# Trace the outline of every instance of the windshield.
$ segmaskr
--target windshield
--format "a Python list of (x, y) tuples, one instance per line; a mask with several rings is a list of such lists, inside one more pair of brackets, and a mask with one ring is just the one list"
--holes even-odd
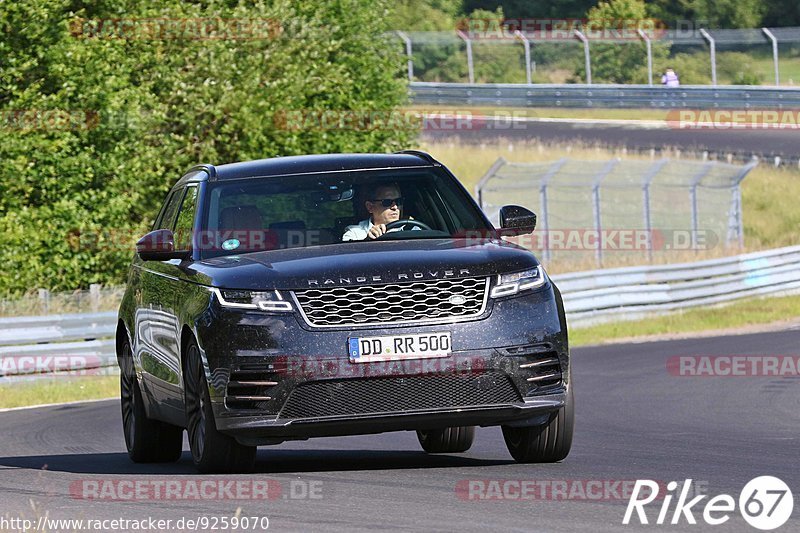
[[(244, 179), (210, 184), (202, 230), (204, 236), (201, 256), (205, 258), (256, 251), (324, 245), (352, 241), (367, 240), (367, 231), (372, 224), (392, 224), (382, 239), (450, 238), (492, 229), (483, 214), (462, 187), (447, 174), (437, 169), (395, 169), (387, 170)], [(382, 218), (385, 213), (393, 216)]]

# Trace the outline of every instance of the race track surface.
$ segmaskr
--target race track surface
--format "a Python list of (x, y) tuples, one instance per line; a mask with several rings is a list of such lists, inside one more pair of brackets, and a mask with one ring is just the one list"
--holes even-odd
[[(651, 525), (621, 525), (627, 502), (610, 492), (606, 501), (589, 501), (578, 492), (564, 500), (521, 500), (512, 493), (506, 501), (468, 500), (468, 492), (456, 492), (473, 480), (535, 480), (587, 487), (587, 481), (605, 482), (646, 478), (666, 482), (693, 478), (707, 495), (730, 494), (736, 499), (747, 480), (762, 475), (780, 476), (794, 491), (796, 504), (791, 520), (779, 531), (800, 531), (800, 469), (798, 462), (800, 415), (800, 381), (795, 377), (682, 377), (669, 374), (666, 364), (669, 357), (684, 355), (799, 355), (800, 331), (574, 349), (573, 358), (577, 421), (572, 454), (559, 465), (516, 465), (507, 454), (499, 428), (479, 428), (474, 446), (468, 453), (438, 456), (423, 454), (412, 432), (341, 438), (327, 438), (260, 448), (256, 474), (199, 477), (194, 473), (188, 451), (176, 465), (135, 465), (128, 460), (123, 442), (118, 404), (112, 401), (0, 413), (0, 499), (4, 517), (83, 519), (173, 519), (232, 515), (240, 508), (241, 516), (268, 516), (271, 530), (286, 531), (314, 530), (369, 531), (397, 528), (420, 531), (709, 531), (754, 531), (736, 511), (724, 526), (712, 528), (702, 522), (702, 509), (694, 513), (700, 525), (653, 526), (660, 504), (648, 508)], [(267, 500), (86, 500), (81, 490), (109, 480), (145, 481), (268, 480), (280, 489)]]
[(523, 121), (513, 124), (506, 119), (501, 118), (476, 129), (430, 129), (422, 133), (422, 139), (428, 141), (441, 141), (458, 140), (471, 143), (492, 142), (500, 138), (516, 141), (538, 140), (549, 143), (579, 143), (615, 147), (626, 147), (632, 150), (675, 148), (694, 151), (707, 151), (717, 154), (721, 160), (728, 154), (735, 154), (739, 160), (756, 155), (760, 157), (778, 156), (796, 161), (800, 155), (800, 130), (794, 129), (672, 129), (663, 124), (646, 124), (639, 126), (634, 123), (621, 124), (616, 121), (597, 121), (593, 123), (585, 121)]

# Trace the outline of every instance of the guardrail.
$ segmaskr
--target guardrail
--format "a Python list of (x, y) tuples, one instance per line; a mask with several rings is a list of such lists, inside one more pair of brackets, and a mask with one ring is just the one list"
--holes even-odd
[(552, 276), (562, 292), (569, 325), (583, 327), (616, 320), (633, 320), (661, 313), (726, 302), (741, 298), (771, 294), (800, 292), (800, 245), (779, 249), (691, 263), (655, 266), (629, 267), (583, 272)]
[(439, 105), (526, 107), (619, 108), (698, 109), (714, 108), (737, 109), (763, 108), (778, 109), (800, 109), (800, 88), (785, 88), (750, 86), (711, 87), (707, 86), (683, 86), (671, 88), (642, 85), (530, 84), (476, 84), (454, 83), (412, 82), (408, 87), (414, 104)]
[(16, 376), (59, 371), (82, 371), (116, 365), (115, 344), (114, 338), (117, 320), (117, 312), (103, 312), (6, 318), (0, 319), (0, 377)]
[[(800, 245), (784, 248), (692, 263), (598, 270), (551, 276), (561, 290), (570, 327), (584, 327), (615, 320), (632, 320), (666, 312), (722, 303), (742, 298), (780, 293), (800, 293)], [(55, 370), (70, 370), (46, 359), (65, 356), (63, 363), (77, 362), (75, 370), (115, 366), (114, 330), (116, 326), (116, 312), (0, 319), (0, 378), (7, 381), (10, 377), (31, 374), (31, 366), (19, 363), (27, 358), (30, 364), (44, 360)], [(40, 373), (48, 370), (39, 368)]]

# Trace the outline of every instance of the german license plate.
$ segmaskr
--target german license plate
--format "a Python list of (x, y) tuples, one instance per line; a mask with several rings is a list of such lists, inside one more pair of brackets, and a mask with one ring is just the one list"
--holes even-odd
[(352, 337), (348, 339), (350, 361), (354, 363), (361, 363), (407, 359), (446, 357), (451, 354), (451, 336), (449, 331), (448, 332), (434, 333), (363, 337)]

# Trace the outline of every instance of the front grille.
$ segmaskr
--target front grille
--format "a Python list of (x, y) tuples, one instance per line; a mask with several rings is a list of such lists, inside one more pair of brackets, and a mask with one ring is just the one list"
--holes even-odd
[(444, 319), (467, 319), (480, 315), (485, 307), (488, 285), (486, 278), (466, 278), (352, 287), (336, 287), (295, 291), (294, 295), (309, 325), (316, 327), (362, 326), (387, 323), (400, 324), (440, 321)]
[(292, 392), (280, 412), (279, 418), (292, 419), (379, 413), (390, 413), (429, 409), (462, 407), (513, 403), (522, 401), (520, 393), (505, 373), (497, 372), (465, 374), (443, 374), (422, 376), (339, 380), (310, 382), (298, 385)]

